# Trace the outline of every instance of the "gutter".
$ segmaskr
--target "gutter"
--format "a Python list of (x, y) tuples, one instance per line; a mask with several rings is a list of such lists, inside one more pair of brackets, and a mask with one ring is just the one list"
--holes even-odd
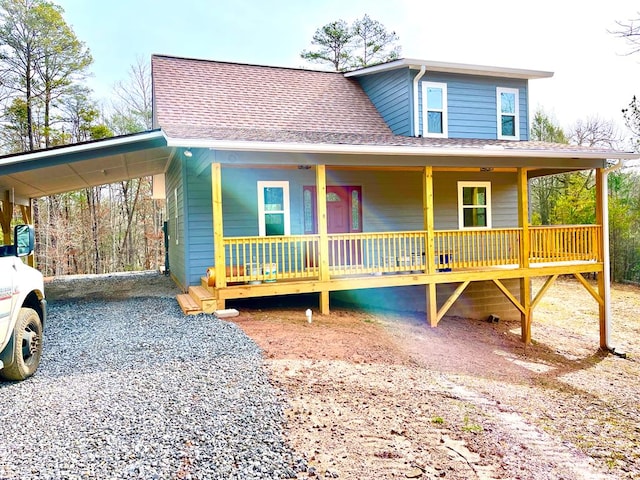
[(608, 352), (626, 359), (625, 352), (617, 352), (615, 347), (611, 346), (610, 332), (611, 330), (611, 307), (610, 303), (611, 295), (610, 253), (609, 236), (608, 187), (608, 175), (622, 168), (625, 163), (625, 159), (618, 159), (616, 164), (604, 169), (602, 173), (603, 196), (602, 203), (603, 215), (602, 224), (603, 246), (603, 264), (604, 302), (604, 320), (603, 324), (605, 341), (604, 347)]
[(494, 146), (470, 147), (447, 147), (391, 145), (308, 143), (257, 141), (196, 139), (184, 138), (174, 138), (166, 136), (168, 147), (191, 148), (207, 148), (213, 150), (283, 153), (381, 155), (408, 156), (444, 156), (468, 158), (473, 157), (514, 158), (514, 157), (533, 158), (595, 159), (600, 161), (604, 158), (632, 160), (640, 158), (640, 154), (624, 152), (600, 152), (552, 151), (537, 149), (507, 148), (499, 145)]
[(426, 71), (426, 65), (421, 65), (419, 73), (416, 76), (413, 81), (413, 103), (414, 123), (413, 127), (415, 137), (419, 137), (420, 133), (419, 102), (419, 81), (424, 75)]

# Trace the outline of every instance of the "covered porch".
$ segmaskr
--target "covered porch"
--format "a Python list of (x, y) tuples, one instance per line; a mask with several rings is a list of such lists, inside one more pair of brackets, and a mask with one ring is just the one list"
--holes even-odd
[[(225, 236), (222, 197), (222, 164), (211, 163), (214, 259), (199, 287), (189, 287), (190, 293), (179, 300), (185, 310), (200, 308), (211, 311), (225, 308), (226, 300), (244, 298), (319, 292), (319, 311), (323, 314), (329, 313), (329, 292), (396, 286), (424, 285), (428, 324), (435, 327), (471, 282), (492, 281), (521, 315), (523, 341), (530, 342), (532, 313), (536, 304), (559, 275), (571, 274), (577, 277), (602, 308), (605, 294), (602, 276), (604, 244), (601, 207), (596, 213), (597, 225), (529, 226), (528, 201), (528, 168), (513, 169), (517, 176), (517, 226), (510, 228), (493, 228), (461, 230), (434, 228), (434, 166), (424, 166), (417, 170), (422, 179), (422, 198), (423, 226), (422, 230), (342, 233), (329, 233), (327, 226), (327, 169), (326, 165), (315, 165), (315, 194), (317, 234), (260, 236)], [(533, 297), (529, 279), (540, 276), (548, 278), (543, 288)], [(438, 285), (454, 283), (455, 287), (444, 302), (437, 298)], [(603, 169), (597, 169), (597, 205), (602, 206)], [(598, 273), (598, 288), (594, 289), (582, 274), (591, 272)], [(505, 280), (519, 282), (519, 291), (511, 292)]]

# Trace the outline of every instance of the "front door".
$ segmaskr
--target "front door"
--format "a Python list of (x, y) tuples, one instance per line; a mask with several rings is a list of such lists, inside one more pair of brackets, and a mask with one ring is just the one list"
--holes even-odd
[[(327, 206), (327, 226), (329, 234), (340, 233), (351, 233), (362, 232), (362, 190), (360, 186), (327, 186), (326, 202)], [(354, 265), (360, 263), (361, 253), (357, 247), (356, 243), (348, 240), (331, 241), (330, 248), (330, 265)], [(305, 234), (317, 233), (317, 219), (316, 190), (315, 186), (304, 186)]]

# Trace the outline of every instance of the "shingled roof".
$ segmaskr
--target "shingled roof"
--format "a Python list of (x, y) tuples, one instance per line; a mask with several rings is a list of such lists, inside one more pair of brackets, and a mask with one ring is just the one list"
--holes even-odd
[(152, 68), (154, 91), (154, 109), (156, 126), (166, 131), (210, 130), (230, 128), (234, 129), (359, 134), (390, 135), (391, 131), (356, 80), (346, 78), (340, 73), (188, 59), (155, 55), (152, 59)]
[(290, 151), (321, 147), (331, 151), (335, 146), (366, 147), (375, 152), (415, 153), (420, 155), (495, 156), (502, 152), (508, 156), (562, 157), (573, 158), (638, 158), (637, 154), (602, 148), (528, 141), (424, 138), (394, 135), (357, 81), (341, 73), (214, 61), (158, 55), (153, 55), (152, 61), (154, 128), (161, 128), (171, 145), (221, 147), (232, 148), (249, 143), (251, 148), (271, 150), (281, 148)]

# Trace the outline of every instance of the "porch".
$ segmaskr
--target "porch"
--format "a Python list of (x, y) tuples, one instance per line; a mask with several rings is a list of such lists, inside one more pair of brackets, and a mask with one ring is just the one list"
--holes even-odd
[[(192, 300), (185, 310), (202, 308), (205, 303), (209, 310), (224, 309), (226, 300), (243, 298), (308, 293), (320, 293), (320, 314), (329, 313), (329, 292), (399, 286), (424, 285), (428, 322), (435, 327), (471, 282), (491, 281), (521, 314), (523, 341), (530, 342), (530, 328), (533, 308), (559, 274), (574, 274), (602, 307), (604, 302), (600, 287), (596, 292), (583, 277), (584, 273), (593, 272), (600, 273), (603, 269), (603, 230), (601, 225), (535, 226), (528, 225), (527, 169), (518, 167), (518, 226), (511, 228), (494, 228), (451, 230), (435, 230), (433, 216), (433, 168), (422, 167), (424, 229), (411, 231), (327, 233), (326, 176), (325, 165), (316, 166), (317, 233), (301, 235), (254, 236), (223, 236), (221, 165), (213, 163), (211, 169), (213, 216), (214, 262), (199, 286), (190, 288)], [(529, 279), (539, 276), (549, 277), (544, 288), (532, 299)], [(454, 284), (456, 289), (443, 301), (437, 301), (436, 288), (442, 284)], [(519, 292), (512, 292), (505, 284), (508, 279), (519, 280)]]

